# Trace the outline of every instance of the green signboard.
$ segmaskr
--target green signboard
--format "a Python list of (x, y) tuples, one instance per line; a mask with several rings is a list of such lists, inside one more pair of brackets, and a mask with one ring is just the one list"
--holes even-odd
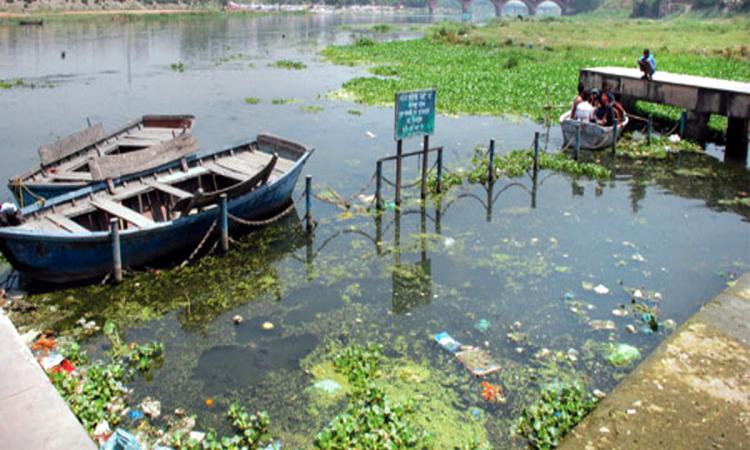
[(431, 135), (434, 133), (435, 121), (435, 106), (436, 90), (431, 90), (404, 92), (397, 93), (395, 97), (395, 125), (394, 136), (395, 140), (401, 140), (412, 136), (423, 135)]

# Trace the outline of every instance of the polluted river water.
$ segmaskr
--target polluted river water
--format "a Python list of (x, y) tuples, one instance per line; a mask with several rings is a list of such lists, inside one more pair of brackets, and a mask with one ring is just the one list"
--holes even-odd
[[(292, 16), (177, 18), (167, 20), (58, 22), (39, 27), (0, 26), (0, 79), (24, 79), (24, 86), (0, 91), (1, 178), (5, 179), (36, 164), (38, 145), (82, 127), (87, 117), (111, 129), (139, 115), (151, 113), (189, 113), (198, 117), (193, 131), (205, 151), (235, 145), (266, 131), (313, 145), (317, 150), (305, 168), (320, 199), (330, 187), (353, 204), (349, 211), (317, 199), (312, 206), (317, 226), (311, 237), (304, 232), (304, 202), (298, 202), (296, 214), (237, 240), (227, 255), (209, 256), (186, 268), (134, 274), (121, 285), (56, 288), (19, 281), (42, 310), (42, 320), (60, 330), (75, 331), (79, 318), (116, 321), (126, 341), (160, 341), (165, 346), (163, 365), (146, 378), (135, 380), (133, 405), (148, 395), (161, 401), (164, 412), (181, 408), (198, 415), (198, 428), (227, 429), (223, 413), (232, 401), (270, 413), (272, 434), (287, 448), (310, 447), (318, 431), (344, 409), (345, 399), (311, 386), (331, 377), (329, 348), (355, 343), (377, 342), (383, 346), (386, 390), (395, 398), (415, 402), (414, 422), (433, 434), (435, 448), (451, 448), (479, 440), (504, 448), (526, 445), (510, 432), (522, 409), (534, 401), (541, 386), (561, 380), (581, 380), (589, 390), (609, 391), (638, 361), (616, 366), (608, 355), (622, 343), (637, 348), (643, 357), (749, 265), (748, 206), (726, 204), (749, 186), (747, 171), (702, 155), (687, 154), (664, 161), (603, 160), (614, 174), (602, 182), (542, 170), (535, 186), (530, 177), (497, 180), (490, 193), (485, 186), (468, 184), (420, 204), (418, 187), (407, 189), (401, 212), (388, 208), (380, 218), (365, 210), (369, 200), (355, 196), (363, 188), (371, 196), (376, 159), (394, 153), (392, 108), (359, 105), (334, 95), (345, 81), (366, 73), (364, 69), (332, 65), (317, 54), (327, 45), (352, 42), (352, 35), (341, 25), (398, 22), (401, 30), (383, 38), (413, 38), (426, 16)], [(432, 143), (445, 147), (444, 160), (449, 171), (467, 165), (475, 147), (496, 138), (499, 154), (528, 146), (541, 125), (524, 119), (438, 116)], [(485, 379), (504, 387), (507, 403), (498, 405), (484, 401), (480, 383), (432, 338), (444, 331), (460, 342), (484, 348), (502, 368)], [(93, 356), (107, 349), (106, 339), (96, 335), (82, 342)], [(405, 180), (415, 181), (420, 163), (414, 158), (405, 162)], [(303, 62), (304, 68), (295, 71), (270, 66), (281, 59)], [(549, 148), (560, 147), (560, 130), (552, 129)], [(417, 150), (419, 140), (409, 140), (405, 150)], [(649, 327), (650, 313), (657, 317), (658, 327)], [(389, 203), (394, 192), (387, 186), (384, 196)], [(392, 180), (394, 168), (386, 165), (385, 174)]]

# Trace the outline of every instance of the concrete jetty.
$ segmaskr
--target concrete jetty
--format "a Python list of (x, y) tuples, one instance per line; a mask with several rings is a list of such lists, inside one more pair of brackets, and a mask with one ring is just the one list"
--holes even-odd
[(750, 321), (750, 272), (738, 279), (735, 285), (720, 294), (680, 327), (643, 362), (568, 435), (560, 446), (561, 450), (641, 449), (750, 449)]
[(93, 450), (97, 448), (80, 423), (70, 410), (28, 348), (24, 343), (14, 326), (4, 313), (0, 312), (0, 419), (0, 448), (16, 450)]
[(748, 150), (748, 136), (750, 120), (750, 83), (657, 71), (651, 80), (643, 79), (640, 70), (636, 68), (610, 67), (580, 69), (580, 81), (588, 88), (600, 88), (606, 86), (621, 99), (627, 108), (631, 108), (637, 100), (674, 106), (687, 110), (686, 137), (703, 142), (707, 134), (709, 121), (711, 114), (719, 114), (728, 118), (726, 155), (733, 159), (746, 159)]

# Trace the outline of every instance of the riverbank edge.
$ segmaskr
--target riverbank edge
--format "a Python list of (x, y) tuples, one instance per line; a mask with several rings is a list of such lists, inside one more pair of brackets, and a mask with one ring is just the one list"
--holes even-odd
[(239, 15), (258, 16), (275, 14), (280, 15), (298, 15), (307, 14), (309, 11), (227, 11), (216, 8), (203, 8), (189, 9), (130, 9), (72, 10), (60, 9), (38, 10), (27, 12), (6, 11), (0, 10), (0, 21), (7, 20), (11, 21), (48, 19), (53, 20), (68, 20), (118, 16), (141, 17), (164, 16), (189, 16), (212, 15)]
[(607, 396), (563, 441), (560, 450), (579, 450), (653, 448), (677, 449), (682, 448), (750, 448), (750, 324), (746, 321), (750, 314), (750, 271), (705, 305), (666, 340)]
[(0, 418), (0, 438), (4, 448), (20, 450), (67, 450), (71, 449), (92, 450), (97, 449), (81, 424), (71, 411), (29, 349), (13, 324), (5, 314), (0, 311)]

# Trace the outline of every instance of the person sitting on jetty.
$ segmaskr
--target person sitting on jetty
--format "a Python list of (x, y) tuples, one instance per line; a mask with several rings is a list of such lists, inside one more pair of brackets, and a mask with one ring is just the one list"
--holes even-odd
[(654, 56), (650, 54), (650, 49), (644, 49), (642, 57), (637, 60), (640, 69), (643, 74), (642, 79), (652, 80), (653, 75), (656, 71), (656, 62)]
[(583, 83), (579, 82), (578, 87), (578, 92), (575, 98), (574, 99), (570, 115), (571, 119), (576, 117), (576, 113), (577, 107), (580, 103), (584, 101), (584, 93), (585, 89)]
[(593, 97), (592, 93), (588, 90), (584, 90), (581, 102), (576, 105), (575, 109), (575, 113), (572, 117), (576, 120), (584, 122), (590, 122), (592, 121), (594, 109), (590, 101)]

